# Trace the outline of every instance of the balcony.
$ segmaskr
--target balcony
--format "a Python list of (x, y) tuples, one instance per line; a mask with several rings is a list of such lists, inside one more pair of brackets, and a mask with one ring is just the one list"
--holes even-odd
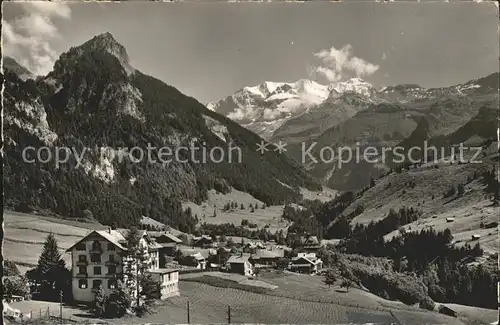
[(76, 265), (79, 266), (87, 266), (89, 264), (87, 260), (80, 260), (76, 262)]
[(118, 274), (116, 273), (109, 273), (105, 274), (105, 277), (108, 278), (117, 278), (118, 276)]
[(88, 277), (88, 273), (79, 273), (74, 277), (79, 278), (86, 278)]
[(113, 261), (109, 260), (105, 262), (105, 265), (108, 266), (118, 265), (120, 263), (117, 261)]
[(93, 246), (89, 252), (91, 254), (102, 254), (103, 250), (102, 251), (102, 247), (98, 246)]

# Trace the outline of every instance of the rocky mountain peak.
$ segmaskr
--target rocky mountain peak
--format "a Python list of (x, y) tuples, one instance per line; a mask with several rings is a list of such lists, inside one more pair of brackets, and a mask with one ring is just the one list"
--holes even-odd
[(6, 56), (4, 58), (3, 56), (3, 61), (2, 68), (3, 66), (3, 71), (10, 71), (16, 74), (21, 80), (25, 81), (29, 79), (35, 79), (36, 76), (26, 68), (13, 58)]
[(83, 49), (89, 51), (105, 51), (116, 57), (120, 62), (128, 74), (132, 73), (134, 70), (130, 65), (129, 61), (129, 57), (125, 47), (118, 42), (116, 40), (111, 33), (105, 32), (94, 37), (79, 47)]

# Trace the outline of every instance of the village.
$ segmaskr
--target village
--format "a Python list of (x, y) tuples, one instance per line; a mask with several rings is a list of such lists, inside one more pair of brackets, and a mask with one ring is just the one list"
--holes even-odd
[[(141, 244), (146, 248), (145, 255), (149, 267), (144, 271), (152, 276), (160, 283), (161, 291), (160, 298), (165, 299), (179, 294), (178, 280), (179, 274), (208, 271), (219, 271), (240, 274), (249, 277), (255, 277), (261, 269), (272, 268), (281, 268), (296, 272), (310, 274), (319, 274), (322, 269), (322, 260), (315, 255), (320, 246), (318, 239), (314, 236), (301, 236), (302, 245), (296, 256), (292, 256), (292, 249), (275, 243), (249, 242), (245, 244), (234, 244), (227, 248), (227, 243), (215, 242), (208, 236), (192, 237), (190, 245), (183, 243), (181, 239), (166, 231), (149, 231), (141, 230)], [(94, 293), (101, 285), (105, 292), (112, 290), (116, 284), (116, 280), (125, 267), (126, 262), (117, 254), (117, 250), (126, 250), (126, 229), (110, 229), (93, 231), (66, 251), (72, 255), (72, 289), (74, 301), (90, 303), (94, 301)]]
[[(205, 235), (188, 237), (184, 234), (178, 237), (168, 231), (152, 231), (109, 227), (101, 230), (91, 230), (81, 239), (66, 249), (65, 253), (70, 255), (71, 265), (68, 265), (70, 288), (64, 293), (66, 305), (85, 306), (94, 313), (97, 305), (102, 297), (110, 297), (115, 293), (120, 283), (130, 290), (126, 290), (131, 308), (140, 306), (141, 302), (149, 299), (142, 288), (143, 284), (139, 282), (140, 276), (145, 276), (154, 281), (158, 292), (152, 292), (153, 300), (164, 301), (182, 294), (179, 288), (179, 279), (184, 274), (206, 273), (220, 272), (242, 276), (248, 279), (256, 279), (262, 270), (279, 270), (311, 275), (323, 274), (323, 261), (316, 255), (321, 246), (317, 236), (297, 235), (293, 249), (285, 245), (279, 245), (274, 241), (254, 241), (241, 237), (238, 244), (231, 238), (215, 238)], [(32, 299), (37, 300), (45, 300), (37, 296), (42, 282), (57, 281), (43, 277), (29, 282), (30, 292), (25, 297), (17, 296), (4, 297), (4, 315), (15, 321), (29, 320), (33, 315), (24, 315), (20, 311), (10, 307), (8, 303)], [(137, 233), (138, 238), (137, 247), (129, 249), (131, 232)], [(113, 317), (124, 315), (117, 312)], [(131, 254), (132, 249), (139, 253)], [(61, 304), (63, 293), (61, 288)], [(96, 316), (104, 316), (103, 312)]]

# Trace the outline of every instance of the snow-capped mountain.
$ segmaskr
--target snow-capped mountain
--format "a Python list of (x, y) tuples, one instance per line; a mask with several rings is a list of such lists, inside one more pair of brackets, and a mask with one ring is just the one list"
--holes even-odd
[[(290, 141), (313, 135), (327, 127), (331, 127), (365, 109), (372, 104), (387, 103), (395, 103), (409, 105), (432, 105), (427, 101), (440, 101), (444, 98), (457, 98), (488, 95), (497, 92), (498, 72), (485, 77), (449, 87), (427, 88), (414, 84), (403, 84), (384, 87), (379, 89), (359, 78), (353, 78), (346, 81), (326, 85), (322, 85), (312, 80), (302, 79), (292, 83), (280, 82), (265, 82), (257, 86), (245, 87), (218, 102), (206, 104), (208, 108), (232, 119), (241, 125), (266, 139), (279, 138), (286, 135)], [(315, 125), (319, 126), (318, 131), (311, 131)]]
[(218, 102), (206, 104), (208, 108), (228, 117), (265, 138), (271, 137), (276, 130), (289, 120), (307, 112), (312, 108), (324, 103), (328, 99), (335, 99), (346, 93), (352, 93), (368, 97), (376, 91), (372, 85), (358, 78), (354, 78), (347, 81), (328, 85), (322, 85), (312, 80), (302, 79), (292, 83), (282, 82), (265, 82), (256, 86), (245, 87)]

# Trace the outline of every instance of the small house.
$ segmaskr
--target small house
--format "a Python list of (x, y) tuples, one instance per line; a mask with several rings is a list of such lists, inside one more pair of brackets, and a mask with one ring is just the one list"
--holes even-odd
[[(200, 252), (193, 249), (182, 249), (181, 247), (180, 252), (182, 253), (178, 258), (178, 262), (180, 265), (192, 267), (198, 269), (204, 270), (206, 268), (207, 262), (207, 257), (205, 256)], [(203, 253), (206, 254), (206, 252)]]
[(284, 250), (272, 250), (258, 249), (260, 250), (256, 250), (255, 254), (252, 255), (251, 260), (254, 264), (266, 265), (271, 266), (276, 266), (279, 260), (283, 258), (284, 258)]
[(155, 231), (151, 231), (147, 233), (149, 234), (149, 236), (154, 239), (157, 243), (174, 243), (181, 244), (182, 240), (170, 233), (166, 232)]
[(247, 276), (251, 276), (254, 274), (252, 262), (251, 264), (250, 259), (251, 256), (248, 254), (241, 254), (239, 255), (234, 255), (229, 258), (227, 262), (229, 272), (241, 274)]
[(215, 264), (224, 265), (225, 265), (230, 257), (231, 253), (231, 249), (225, 248), (226, 247), (221, 247), (217, 250), (217, 254), (211, 259), (213, 260)]
[(166, 263), (167, 263), (168, 257), (174, 257), (179, 247), (179, 245), (175, 243), (157, 243), (156, 246), (158, 247), (159, 257), (159, 266), (161, 267), (165, 267)]
[(477, 234), (474, 234), (471, 236), (473, 241), (475, 240), (479, 240), (481, 237), (481, 236)]
[(206, 269), (206, 259), (202, 254), (198, 252), (189, 256), (188, 255), (188, 259), (191, 259), (193, 264), (192, 266), (197, 267), (195, 268), (200, 269), (202, 270)]
[(314, 252), (318, 251), (321, 247), (321, 245), (317, 237), (318, 236), (311, 236), (311, 235), (304, 238), (302, 244), (302, 249), (308, 252)]
[(257, 249), (262, 249), (266, 247), (261, 243), (259, 242), (248, 242), (243, 246), (243, 250), (245, 253), (249, 253), (253, 254)]
[(145, 272), (154, 278), (160, 285), (160, 291), (157, 297), (162, 300), (175, 296), (179, 296), (179, 289), (178, 285), (179, 277), (179, 273), (177, 269), (170, 269), (163, 268), (157, 269), (147, 271)]
[(210, 248), (214, 247), (214, 243), (211, 237), (203, 235), (204, 236), (198, 237), (194, 237), (193, 240), (193, 246), (203, 248)]
[(443, 305), (441, 305), (439, 309), (439, 313), (450, 316), (455, 317), (457, 317), (457, 312)]
[(317, 257), (315, 253), (299, 253), (297, 257), (293, 257), (289, 267), (291, 271), (301, 273), (311, 274), (315, 274), (319, 273), (322, 269), (323, 264), (322, 260)]

